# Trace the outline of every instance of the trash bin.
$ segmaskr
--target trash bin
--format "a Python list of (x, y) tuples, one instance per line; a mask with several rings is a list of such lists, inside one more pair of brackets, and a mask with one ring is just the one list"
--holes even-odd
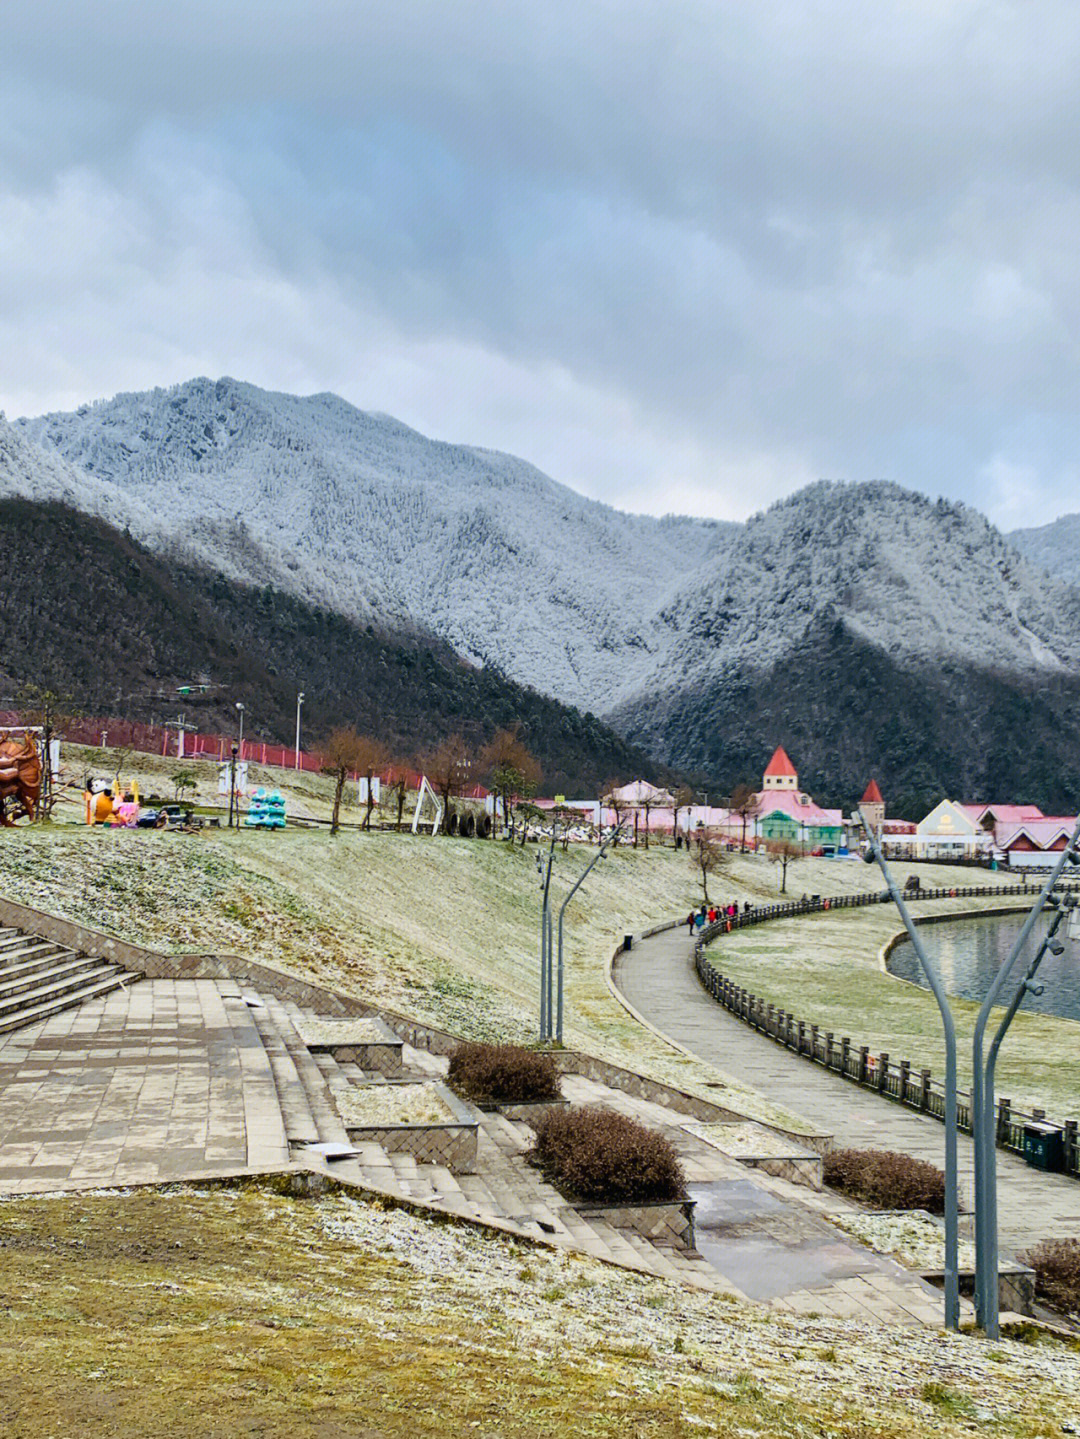
[(624, 937), (624, 941), (623, 946), (624, 950), (629, 951), (633, 948), (633, 934), (626, 934)]
[(1024, 1125), (1024, 1156), (1027, 1163), (1037, 1169), (1053, 1172), (1061, 1172), (1064, 1168), (1064, 1149), (1063, 1134), (1061, 1130), (1051, 1125), (1035, 1122)]

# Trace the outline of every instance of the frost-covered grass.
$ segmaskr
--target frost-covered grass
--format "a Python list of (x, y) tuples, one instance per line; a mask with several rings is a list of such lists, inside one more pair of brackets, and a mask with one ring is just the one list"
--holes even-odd
[(456, 1122), (456, 1117), (437, 1092), (433, 1084), (422, 1082), (413, 1084), (381, 1084), (355, 1085), (335, 1090), (335, 1104), (344, 1123), (350, 1127), (393, 1125), (446, 1124)]
[[(532, 1043), (537, 1035), (539, 898), (533, 848), (498, 842), (373, 833), (207, 831), (197, 834), (105, 830), (58, 824), (0, 832), (0, 880), (8, 897), (168, 952), (231, 952), (346, 990), (468, 1038)], [(625, 934), (683, 915), (700, 896), (700, 882), (684, 853), (655, 845), (648, 851), (620, 847), (596, 867), (566, 912), (566, 1041), (688, 1089), (752, 1117), (802, 1127), (737, 1080), (676, 1051), (632, 1020), (606, 987), (605, 965)], [(711, 898), (766, 903), (775, 895), (775, 869), (766, 859), (735, 854), (710, 883)], [(839, 893), (874, 887), (874, 873), (861, 864), (809, 859), (800, 863), (798, 883), (812, 892)], [(590, 850), (573, 847), (556, 855), (554, 887), (556, 905), (591, 857)], [(776, 925), (747, 933), (769, 937)]]
[[(118, 1439), (257, 1434), (266, 1439), (414, 1439), (475, 1434), (503, 1439), (686, 1439), (687, 1435), (905, 1439), (911, 1435), (962, 1436), (973, 1426), (1017, 1439), (1060, 1433), (1080, 1413), (1080, 1356), (1052, 1340), (1046, 1347), (860, 1323), (782, 1315), (599, 1264), (583, 1255), (547, 1250), (343, 1197), (296, 1201), (251, 1186), (240, 1190), (118, 1193), (0, 1205), (0, 1371), (5, 1435), (108, 1434)], [(961, 1402), (947, 1408), (933, 1397), (948, 1392)]]
[[(931, 1216), (922, 1212), (874, 1214), (854, 1211), (829, 1212), (823, 1216), (831, 1223), (877, 1252), (890, 1255), (909, 1268), (923, 1272), (944, 1268), (944, 1228)], [(975, 1248), (973, 1242), (961, 1241), (958, 1249), (960, 1269), (972, 1270), (975, 1263)]]
[[(944, 1053), (941, 1020), (931, 993), (885, 973), (879, 963), (880, 949), (902, 927), (894, 906), (883, 905), (774, 922), (726, 936), (709, 949), (713, 964), (731, 980), (838, 1037), (849, 1036), (855, 1045), (867, 1044), (874, 1053), (887, 1052), (893, 1060), (909, 1059), (914, 1070), (929, 1066), (939, 1079), (944, 1073)], [(1024, 1109), (1038, 1105), (1059, 1120), (1077, 1115), (1080, 1090), (1080, 1028), (1075, 1021), (1023, 1011), (1018, 1013), (999, 1056), (996, 1091)], [(979, 1005), (955, 997), (950, 1006), (957, 1024), (960, 1083), (970, 1085), (970, 1039)], [(994, 906), (992, 901), (959, 899), (911, 904), (912, 913), (958, 913)]]

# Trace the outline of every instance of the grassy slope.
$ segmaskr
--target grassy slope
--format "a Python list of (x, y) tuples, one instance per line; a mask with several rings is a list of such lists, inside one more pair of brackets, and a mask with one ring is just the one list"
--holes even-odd
[[(892, 905), (778, 922), (727, 936), (710, 951), (715, 966), (732, 980), (829, 1032), (869, 1045), (874, 1053), (885, 1051), (895, 1060), (910, 1059), (913, 1068), (931, 1067), (939, 1079), (945, 1068), (940, 1015), (932, 995), (919, 987), (896, 979), (880, 970), (879, 950), (902, 926)], [(1075, 1021), (1020, 1011), (1000, 1052), (996, 1090), (1020, 1107), (1041, 1106), (1058, 1120), (1076, 1115), (1080, 1080), (1080, 1028)], [(956, 998), (950, 1002), (957, 1026), (960, 1083), (970, 1084), (972, 1035), (978, 1005)], [(913, 913), (964, 911), (979, 907), (975, 900), (912, 904)], [(991, 1038), (1001, 1013), (998, 1009), (990, 1027)]]
[(970, 1338), (806, 1318), (787, 1318), (601, 1266), (582, 1256), (551, 1253), (337, 1197), (297, 1202), (250, 1187), (237, 1191), (112, 1194), (0, 1205), (0, 1426), (11, 1439), (107, 1433), (117, 1439), (258, 1435), (265, 1439), (391, 1439), (468, 1434), (503, 1439), (681, 1439), (689, 1434), (894, 1439), (913, 1433), (958, 1436), (977, 1426), (1018, 1439), (1058, 1433), (1075, 1414), (1080, 1387), (1080, 1357), (1060, 1345), (1032, 1348), (1007, 1340), (992, 1349)]
[[(238, 952), (371, 998), (445, 1028), (476, 1037), (530, 1039), (536, 1034), (538, 889), (533, 847), (384, 833), (360, 834), (291, 829), (279, 834), (213, 831), (195, 837), (151, 832), (108, 832), (61, 823), (0, 834), (0, 877), (9, 896), (160, 949)], [(631, 1019), (607, 990), (603, 968), (624, 934), (683, 914), (700, 895), (700, 879), (683, 853), (655, 846), (648, 851), (620, 848), (595, 869), (566, 913), (567, 1041), (637, 1067), (749, 1113), (799, 1126), (733, 1078), (674, 1051)], [(710, 881), (712, 896), (765, 902), (775, 894), (774, 866), (761, 858), (736, 856)], [(790, 868), (790, 891), (840, 892), (881, 883), (862, 864), (807, 860)], [(291, 812), (327, 813), (330, 794), (328, 778), (269, 771), (270, 782), (285, 785)], [(124, 773), (138, 776), (145, 791), (161, 787), (177, 761), (132, 755)], [(555, 895), (564, 895), (591, 852), (575, 848), (557, 855)], [(71, 772), (109, 773), (108, 754), (94, 750), (69, 753)], [(200, 792), (216, 787), (216, 767), (202, 765)], [(76, 820), (77, 806), (67, 805), (58, 817)]]

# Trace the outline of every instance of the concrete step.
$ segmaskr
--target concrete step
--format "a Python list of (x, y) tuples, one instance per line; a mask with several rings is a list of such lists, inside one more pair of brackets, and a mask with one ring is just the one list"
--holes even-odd
[(40, 941), (20, 942), (0, 952), (0, 968), (32, 958), (53, 955), (60, 953), (69, 952), (64, 947), (49, 941)]
[(47, 975), (37, 977), (38, 982), (16, 994), (0, 1000), (0, 1024), (20, 1014), (24, 1009), (47, 1003), (64, 995), (80, 992), (91, 982), (116, 979), (108, 988), (116, 988), (122, 978), (127, 978), (126, 972), (117, 966), (96, 960), (94, 968), (54, 980)]
[(311, 1114), (317, 1127), (319, 1141), (348, 1144), (348, 1135), (333, 1104), (325, 1079), (313, 1057), (301, 1040), (284, 1006), (274, 998), (265, 995), (265, 1007), (286, 1048), (305, 1091)]
[(66, 960), (81, 960), (88, 963), (99, 962), (97, 958), (68, 949), (57, 949), (53, 952), (14, 962), (8, 964), (0, 964), (0, 986), (19, 980), (24, 976), (50, 969), (56, 964)]
[(86, 956), (76, 956), (72, 951), (66, 951), (70, 958), (64, 959), (60, 956), (53, 957), (51, 961), (37, 961), (26, 967), (25, 972), (12, 975), (10, 971), (0, 969), (0, 1006), (3, 1001), (39, 987), (44, 983), (59, 983), (73, 977), (99, 969), (105, 962)]
[(287, 1137), (289, 1143), (317, 1143), (320, 1137), (318, 1124), (313, 1114), (306, 1089), (301, 1079), (294, 1061), (279, 1030), (265, 1007), (253, 1007), (250, 1014), (259, 1033), (270, 1064)]
[(137, 982), (142, 975), (125, 971), (116, 966), (110, 966), (111, 974), (105, 978), (98, 979), (83, 986), (70, 989), (51, 999), (35, 1001), (0, 1018), (0, 1033), (7, 1033), (48, 1018), (54, 1014), (104, 995), (126, 984)]

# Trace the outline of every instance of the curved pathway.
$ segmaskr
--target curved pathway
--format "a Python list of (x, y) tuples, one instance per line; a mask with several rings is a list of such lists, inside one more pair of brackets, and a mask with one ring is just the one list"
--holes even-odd
[[(633, 949), (618, 956), (613, 981), (629, 1003), (669, 1038), (717, 1068), (740, 1079), (792, 1114), (801, 1116), (813, 1129), (834, 1135), (838, 1146), (899, 1150), (942, 1167), (944, 1155), (944, 1128), (940, 1122), (865, 1090), (791, 1052), (745, 1024), (714, 1001), (699, 983), (693, 964), (693, 943), (682, 926), (635, 942)], [(999, 1211), (1002, 1252), (1015, 1252), (1043, 1238), (1080, 1237), (1080, 1180), (1030, 1169), (1019, 1156), (998, 1151)], [(959, 1168), (962, 1200), (970, 1203), (973, 1193), (973, 1156), (970, 1138), (959, 1135)]]

